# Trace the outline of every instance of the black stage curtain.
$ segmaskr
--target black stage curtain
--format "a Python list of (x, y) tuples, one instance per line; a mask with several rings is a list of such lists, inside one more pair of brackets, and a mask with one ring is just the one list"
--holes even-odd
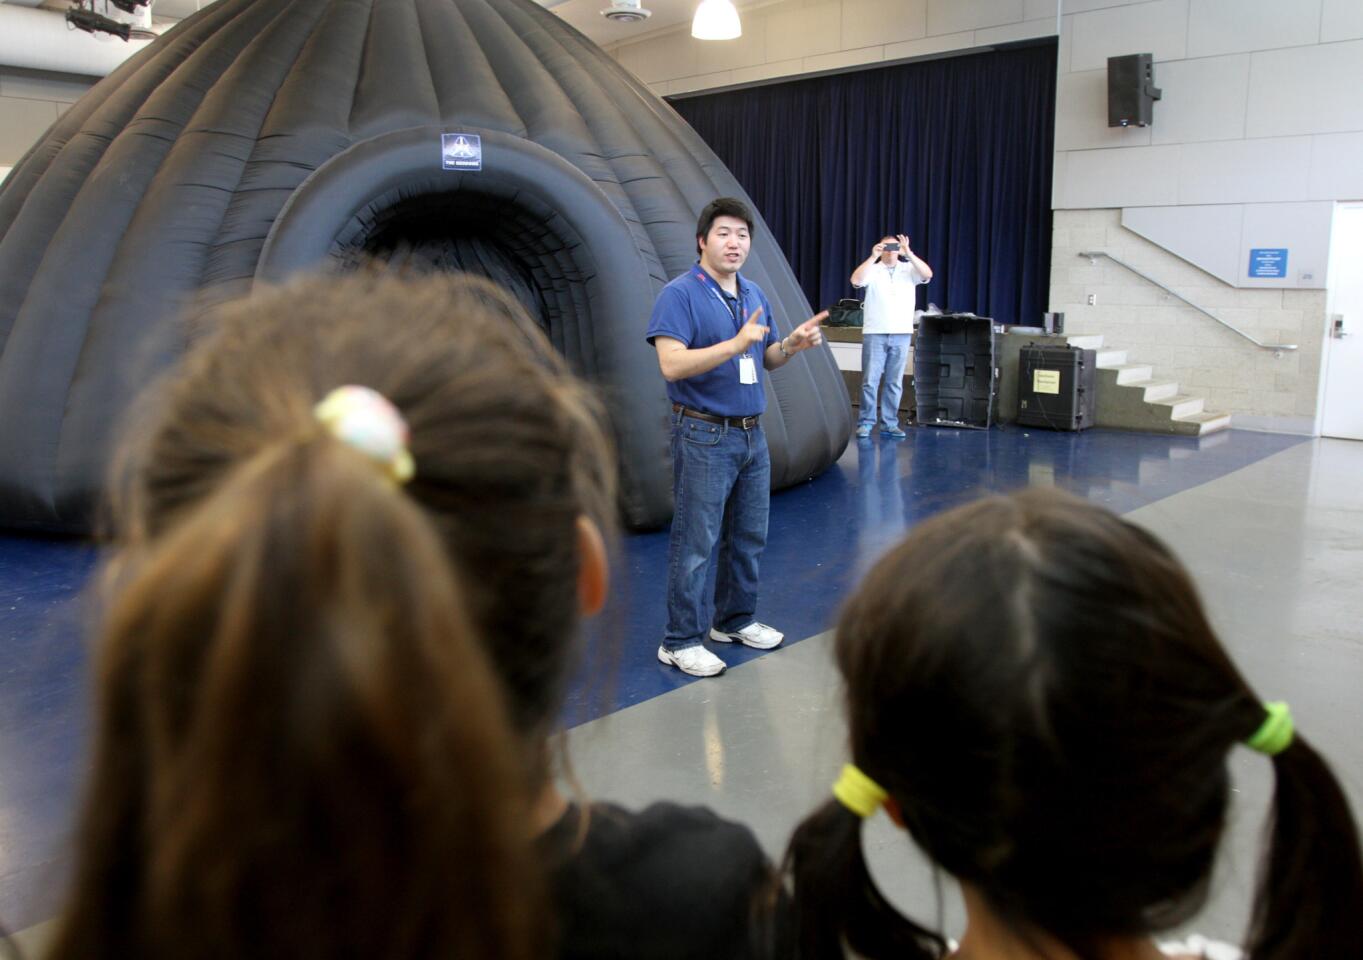
[(882, 235), (904, 233), (934, 272), (934, 280), (918, 293), (920, 307), (931, 301), (945, 310), (977, 313), (1003, 323), (1039, 324), (1048, 301), (1056, 57), (1053, 42), (668, 101), (723, 160), (753, 200), (788, 259), (809, 300), (816, 308), (856, 294), (847, 279)]

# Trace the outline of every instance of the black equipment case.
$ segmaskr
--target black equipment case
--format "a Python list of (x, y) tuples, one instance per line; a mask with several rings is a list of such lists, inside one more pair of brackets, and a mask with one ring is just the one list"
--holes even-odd
[(993, 319), (969, 314), (923, 314), (920, 318), (914, 345), (914, 384), (917, 420), (919, 424), (987, 429), (993, 422), (997, 376)]
[(1096, 350), (1084, 350), (1071, 346), (1045, 346), (1030, 344), (1021, 349), (1019, 356), (1018, 403), (1017, 424), (1069, 431), (1082, 430), (1094, 425), (1096, 409)]

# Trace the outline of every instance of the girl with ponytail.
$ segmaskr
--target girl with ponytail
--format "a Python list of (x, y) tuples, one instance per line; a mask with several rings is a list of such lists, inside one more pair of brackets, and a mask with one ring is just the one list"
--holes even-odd
[[(1225, 829), (1230, 788), (1227, 756), (1241, 745), (1263, 753), (1274, 768), (1276, 788), (1244, 951), (1251, 960), (1356, 956), (1363, 939), (1363, 872), (1356, 824), (1335, 776), (1294, 724), (1286, 704), (1266, 704), (1246, 682), (1213, 633), (1187, 573), (1159, 540), (1101, 508), (1048, 489), (978, 501), (923, 523), (874, 569), (840, 615), (835, 658), (845, 683), (852, 758), (828, 803), (797, 828), (786, 857), (800, 958), (903, 958), (1136, 960), (1162, 955), (1151, 937), (1193, 918), (1206, 900), (1215, 855)], [(860, 842), (861, 819), (882, 806), (939, 867), (960, 881), (966, 905), (967, 927), (958, 946), (901, 915), (880, 895), (866, 869)], [(1177, 955), (1202, 955), (1196, 944), (1165, 947)], [(1239, 955), (1221, 944), (1205, 956)]]
[(552, 741), (581, 646), (581, 621), (603, 608), (608, 584), (605, 545), (614, 533), (616, 468), (601, 408), (517, 302), (487, 282), (463, 275), (401, 276), (378, 268), (306, 279), (206, 310), (200, 325), (211, 331), (135, 416), (115, 512), (123, 547), (119, 588), (103, 644), (101, 737), (80, 850), (81, 867), (58, 958), (268, 956), (703, 958), (747, 955), (752, 897), (768, 889), (770, 867), (751, 832), (706, 810), (659, 803), (637, 814), (606, 804), (573, 804), (559, 792)]
[[(414, 469), (401, 416), (385, 397), (359, 385), (340, 386), (318, 404), (310, 385), (282, 375), (264, 355), (253, 382), (207, 394), (183, 384), (178, 403), (212, 410), (220, 417), (187, 425), (173, 409), (160, 430), (162, 455), (176, 429), (205, 437), (254, 406), (271, 437), (170, 513), (141, 516), (155, 537), (133, 537), (119, 559), (97, 651), (98, 706), (93, 771), (78, 837), (74, 889), (49, 956), (61, 960), (194, 958), (487, 957), (527, 960), (540, 954), (537, 873), (524, 823), (528, 796), (499, 689), (467, 614), (468, 604), (430, 522), (403, 489)], [(142, 466), (146, 477), (159, 476), (163, 463)], [(169, 492), (153, 484), (142, 491), (151, 499)]]

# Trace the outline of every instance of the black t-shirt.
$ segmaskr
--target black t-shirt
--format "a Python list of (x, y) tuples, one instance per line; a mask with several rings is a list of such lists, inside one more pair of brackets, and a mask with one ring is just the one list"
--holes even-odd
[(609, 803), (591, 806), (586, 837), (579, 838), (581, 809), (573, 806), (540, 841), (550, 858), (554, 896), (558, 906), (559, 957), (563, 960), (723, 960), (767, 957), (773, 952), (771, 931), (785, 911), (768, 909), (773, 893), (771, 865), (748, 827), (724, 820), (708, 809), (659, 802), (636, 814)]

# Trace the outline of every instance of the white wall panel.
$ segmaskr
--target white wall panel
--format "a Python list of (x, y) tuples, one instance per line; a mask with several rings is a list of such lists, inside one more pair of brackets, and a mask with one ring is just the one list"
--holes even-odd
[(1037, 19), (1001, 26), (975, 30), (975, 43), (978, 47), (1056, 35), (1055, 21), (1053, 17), (1048, 19)]
[(1152, 142), (1156, 144), (1244, 138), (1245, 134), (1246, 104), (1248, 95), (1250, 55), (1240, 55), (1163, 63), (1155, 65), (1155, 83), (1163, 92), (1163, 98), (1155, 103)]
[(689, 34), (677, 32), (620, 47), (620, 62), (641, 80), (648, 83), (695, 75), (699, 72), (696, 65), (699, 49), (697, 44), (689, 42)]
[(974, 32), (968, 32), (926, 37), (922, 39), (885, 45), (885, 60), (905, 59), (970, 48), (974, 45)]
[(1312, 138), (1311, 164), (1308, 182), (1308, 197), (1318, 200), (1363, 200), (1363, 133), (1322, 135)]
[(1187, 204), (1268, 201), (1295, 201), (1307, 199), (1307, 183), (1309, 172), (1311, 141), (1309, 137), (1227, 141), (1187, 144), (1179, 147), (1177, 202)]
[(1247, 125), (1247, 136), (1254, 137), (1363, 130), (1363, 46), (1363, 41), (1349, 41), (1308, 47), (1254, 53), (1251, 62)]
[(0, 163), (12, 164), (18, 161), (38, 140), (58, 117), (57, 104), (50, 101), (0, 97)]
[(1193, 58), (1317, 43), (1320, 30), (1322, 0), (1190, 0), (1187, 56)]
[(1108, 57), (1147, 52), (1152, 53), (1156, 61), (1184, 59), (1186, 47), (1188, 0), (1154, 0), (1150, 2), (1077, 14), (1073, 18), (1074, 25), (1070, 69), (1074, 71), (1105, 69)]
[(795, 58), (740, 68), (733, 71), (733, 82), (737, 84), (752, 83), (775, 78), (793, 76), (803, 72), (803, 59)]
[(1235, 276), (1243, 222), (1243, 205), (1223, 205), (1125, 208), (1121, 215), (1121, 225), (1184, 259), (1228, 284), (1232, 283)]
[(787, 10), (782, 7), (773, 7), (767, 18), (767, 56), (772, 59), (785, 59), (837, 52), (842, 49), (841, 38), (842, 9), (840, 3), (825, 3)]
[(1171, 173), (1178, 167), (1180, 146), (1162, 146), (1076, 151), (1068, 152), (1064, 205), (1073, 208), (1119, 207), (1129, 205), (1163, 205), (1178, 203), (1178, 183)]
[(27, 99), (47, 100), (65, 103), (73, 103), (86, 93), (94, 84), (96, 80), (72, 76), (32, 72), (18, 73), (2, 72), (0, 76), (0, 96)]
[(1053, 157), (1052, 208), (1058, 209), (1070, 206), (1063, 196), (1068, 188), (1068, 164), (1069, 152), (1057, 152)]
[(1151, 0), (1065, 0), (1062, 13), (1067, 14), (1075, 14), (1113, 8), (1138, 5), (1151, 2)]
[(685, 93), (719, 87), (728, 86), (734, 83), (732, 71), (720, 71), (715, 73), (679, 78), (670, 82), (669, 95)]
[(816, 72), (843, 68), (878, 62), (884, 59), (884, 47), (874, 46), (803, 58), (803, 67), (805, 72)]
[(927, 31), (927, 0), (857, 0), (857, 2), (844, 2), (841, 9), (842, 45), (847, 49), (907, 41), (924, 37)]
[(966, 4), (959, 0), (928, 0), (927, 25), (929, 35), (937, 35), (977, 29), (1019, 22), (1024, 19), (1024, 0), (974, 0)]
[(1324, 0), (1322, 18), (1320, 40), (1324, 42), (1363, 38), (1363, 3), (1358, 0)]

